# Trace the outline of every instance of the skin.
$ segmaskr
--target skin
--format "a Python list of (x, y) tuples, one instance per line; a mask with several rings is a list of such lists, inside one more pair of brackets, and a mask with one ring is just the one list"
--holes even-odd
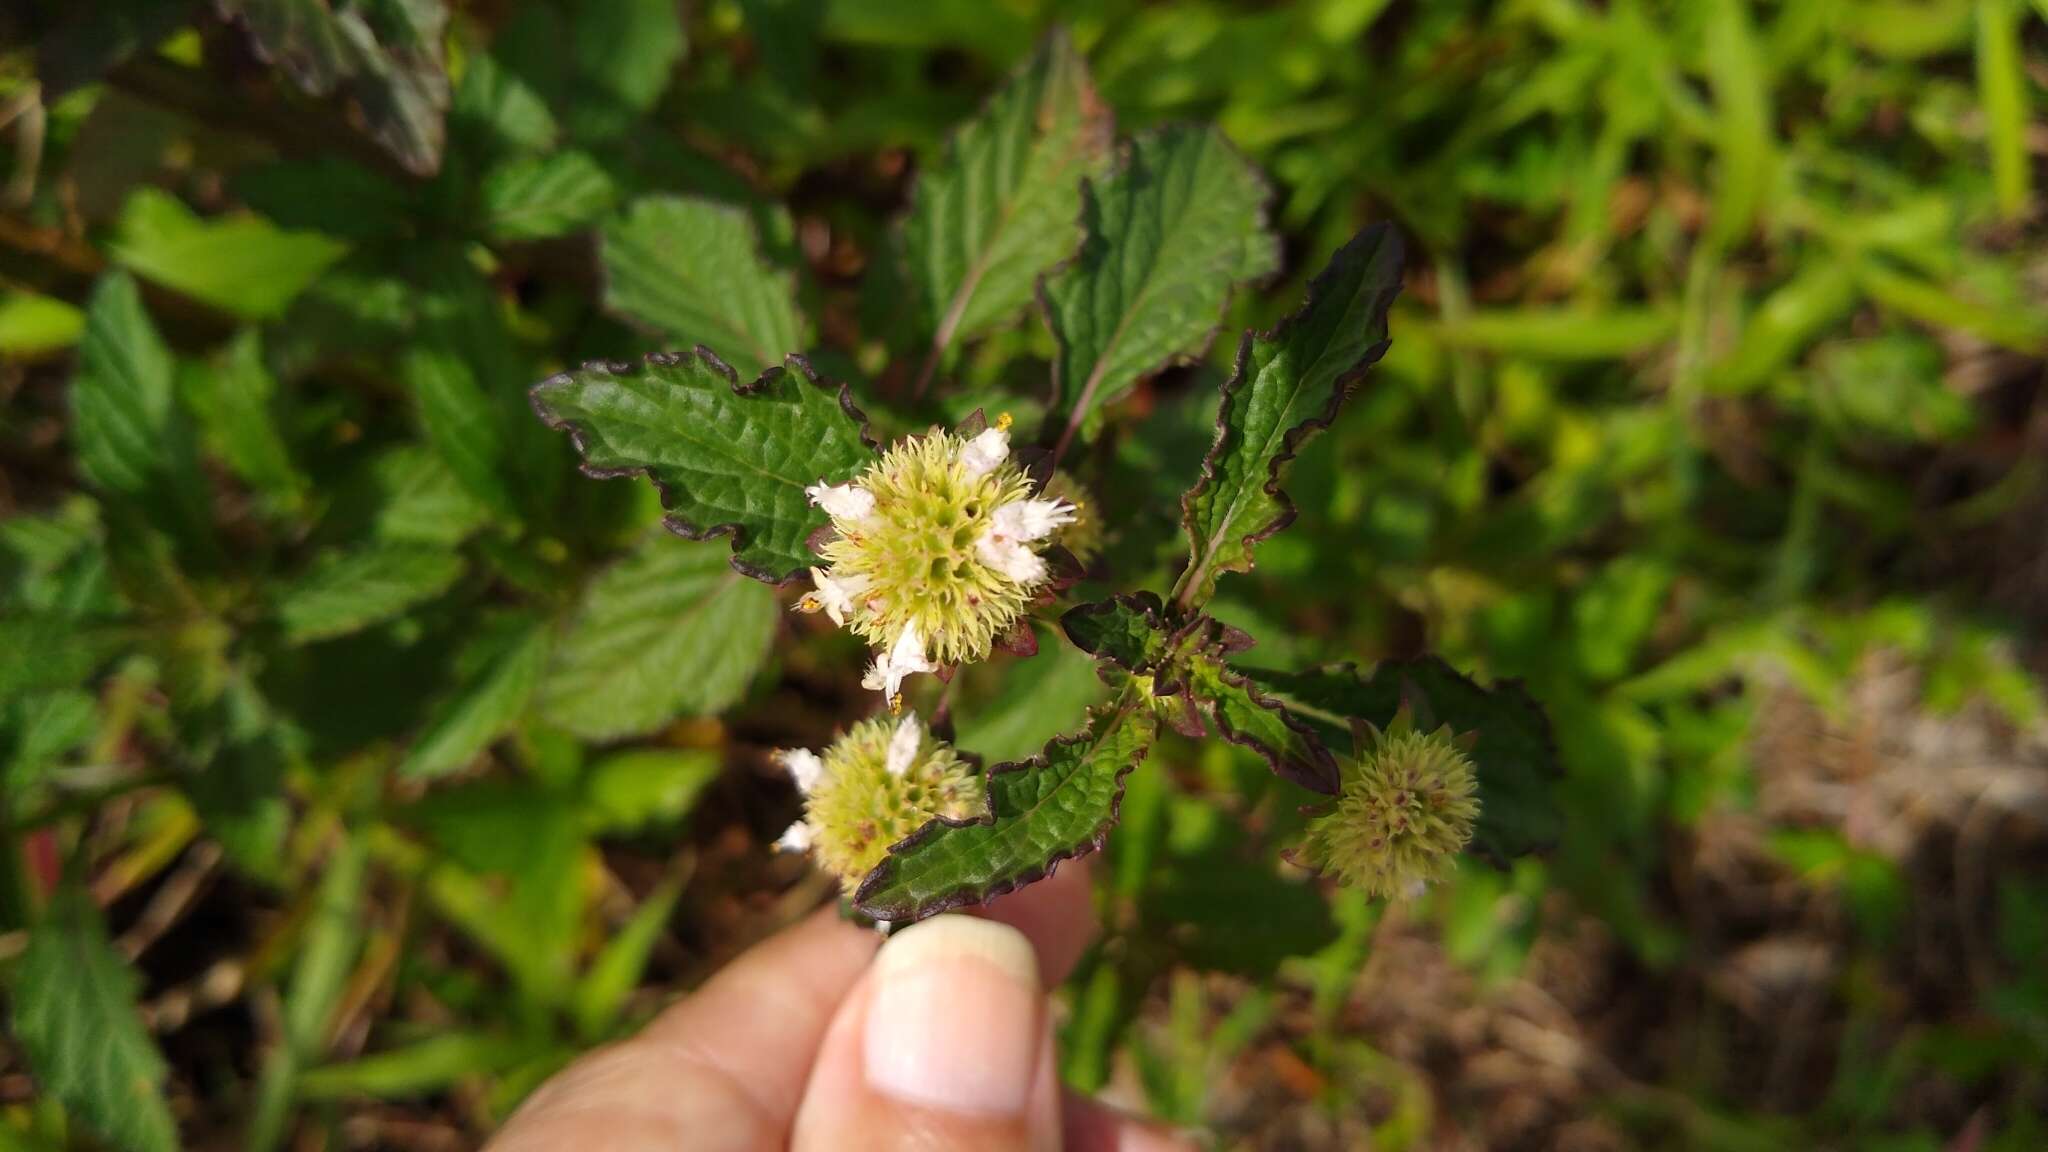
[[(1078, 860), (1062, 867), (1054, 877), (989, 906), (986, 918), (1008, 926), (920, 924), (897, 935), (966, 936), (1015, 955), (1007, 968), (964, 956), (908, 968), (885, 960), (878, 978), (879, 933), (846, 924), (828, 907), (754, 948), (630, 1039), (587, 1055), (542, 1085), (487, 1147), (487, 1152), (532, 1152), (568, 1148), (591, 1152), (792, 1150), (962, 1152), (1193, 1152), (1194, 1143), (1061, 1088), (1055, 1074), (1051, 1018), (1043, 990), (1067, 977), (1097, 930), (1085, 867)], [(929, 970), (929, 988), (951, 989), (956, 1009), (917, 1014), (918, 1022), (891, 1028), (928, 1029), (924, 1047), (959, 1069), (1019, 1068), (1020, 1083), (982, 1085), (980, 1097), (1021, 1100), (1021, 1107), (948, 1107), (876, 1085), (869, 1009), (880, 997), (914, 1003)], [(1032, 1055), (1022, 1060), (986, 1051), (1007, 1041)], [(1034, 960), (1038, 980), (1028, 992), (1017, 983)], [(914, 949), (901, 937), (890, 944), (898, 959)]]

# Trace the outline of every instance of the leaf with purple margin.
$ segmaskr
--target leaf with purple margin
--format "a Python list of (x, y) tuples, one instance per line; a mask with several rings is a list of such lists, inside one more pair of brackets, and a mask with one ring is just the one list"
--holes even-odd
[(1116, 822), (1125, 776), (1142, 761), (1158, 728), (1154, 714), (1127, 692), (1116, 706), (1097, 711), (1084, 731), (1055, 739), (1031, 760), (994, 766), (987, 774), (987, 815), (958, 823), (935, 820), (890, 849), (890, 854), (864, 879), (853, 900), (866, 915), (893, 922), (916, 920), (965, 905), (983, 902), (1048, 876), (1060, 862), (1100, 848)]
[(1279, 486), (1281, 472), (1310, 434), (1330, 425), (1351, 390), (1388, 346), (1387, 313), (1401, 285), (1402, 244), (1390, 226), (1378, 225), (1361, 232), (1336, 253), (1310, 286), (1303, 306), (1268, 333), (1246, 335), (1239, 345), (1234, 376), (1224, 385), (1215, 439), (1203, 462), (1201, 479), (1183, 498), (1184, 523), (1191, 545), (1190, 561), (1175, 590), (1175, 601), (1183, 606), (1206, 602), (1220, 573), (1250, 569), (1254, 545), (1292, 523), (1296, 511)]

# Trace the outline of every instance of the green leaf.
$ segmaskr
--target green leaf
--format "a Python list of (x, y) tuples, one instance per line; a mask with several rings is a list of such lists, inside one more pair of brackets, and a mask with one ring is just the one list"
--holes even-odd
[(1246, 334), (1239, 347), (1236, 370), (1224, 386), (1215, 439), (1203, 461), (1201, 478), (1183, 499), (1183, 520), (1191, 544), (1191, 559), (1176, 588), (1176, 600), (1183, 605), (1206, 601), (1220, 573), (1250, 569), (1255, 544), (1292, 523), (1294, 508), (1279, 486), (1281, 472), (1308, 436), (1329, 424), (1354, 386), (1387, 349), (1387, 312), (1400, 288), (1402, 245), (1392, 229), (1381, 224), (1360, 233), (1338, 251), (1310, 286), (1305, 304), (1269, 334)]
[(861, 884), (853, 900), (862, 913), (893, 922), (919, 919), (968, 904), (981, 903), (1049, 875), (1059, 862), (1099, 849), (1115, 824), (1125, 776), (1143, 760), (1158, 726), (1152, 712), (1127, 696), (1114, 707), (1098, 711), (1084, 731), (1050, 741), (1041, 754), (1027, 761), (997, 765), (986, 774), (988, 809), (985, 818), (958, 823), (937, 819), (890, 849), (890, 853)]
[(598, 1039), (617, 1026), (622, 1008), (645, 974), (647, 964), (677, 904), (683, 886), (680, 878), (672, 877), (663, 881), (643, 900), (630, 919), (611, 936), (577, 986), (572, 1010), (580, 1034), (589, 1039)]
[(181, 377), (185, 401), (194, 414), (207, 447), (241, 479), (278, 509), (292, 512), (304, 504), (306, 482), (295, 467), (279, 429), (272, 405), (277, 386), (264, 363), (260, 336), (254, 328), (241, 331), (214, 364), (191, 364)]
[(98, 910), (86, 893), (69, 883), (58, 890), (38, 924), (31, 931), (13, 984), (13, 1031), (43, 1089), (93, 1125), (115, 1145), (130, 1152), (158, 1152), (179, 1147), (174, 1122), (161, 1090), (168, 1070), (136, 1010), (137, 978), (109, 943)]
[(649, 356), (639, 366), (596, 364), (546, 380), (531, 391), (536, 409), (549, 426), (569, 432), (584, 460), (583, 471), (599, 478), (644, 471), (661, 491), (669, 528), (692, 539), (731, 533), (734, 568), (769, 583), (788, 580), (816, 562), (806, 539), (829, 519), (810, 503), (804, 488), (818, 482), (839, 483), (851, 478), (874, 457), (863, 417), (845, 386), (827, 386), (796, 356), (747, 385), (715, 355), (701, 349), (691, 354)]
[(406, 349), (400, 360), (400, 375), (414, 396), (424, 437), (468, 493), (504, 519), (516, 519), (515, 504), (504, 477), (504, 463), (508, 454), (502, 409), (488, 396), (468, 364), (453, 350), (433, 343)]
[(1313, 727), (1287, 710), (1280, 702), (1262, 694), (1244, 675), (1227, 667), (1222, 661), (1199, 653), (1188, 661), (1187, 688), (1205, 716), (1224, 739), (1257, 752), (1279, 776), (1312, 791), (1334, 796), (1340, 787), (1336, 760)]
[(1157, 595), (1146, 590), (1072, 608), (1061, 617), (1061, 626), (1070, 640), (1079, 649), (1133, 673), (1150, 672), (1171, 649), (1172, 635), (1165, 621), (1165, 609)]
[(975, 120), (961, 129), (938, 164), (920, 173), (899, 239), (922, 334), (930, 337), (933, 360), (956, 340), (970, 338), (1008, 321), (1029, 303), (1036, 277), (1071, 254), (1080, 242), (1080, 180), (1099, 171), (1109, 155), (1112, 131), (1109, 111), (1095, 94), (1084, 63), (1064, 34), (1055, 33)]
[(40, 614), (24, 616), (0, 616), (0, 650), (8, 655), (0, 664), (0, 704), (36, 692), (77, 687), (85, 683), (95, 671), (124, 646), (124, 636), (112, 627), (87, 625), (55, 614)]
[(81, 467), (89, 481), (104, 490), (131, 497), (150, 493), (178, 463), (168, 455), (175, 418), (175, 362), (149, 318), (134, 279), (118, 271), (102, 279), (89, 301), (76, 378), (70, 391), (74, 446)]
[(277, 601), (277, 614), (288, 643), (298, 645), (343, 636), (400, 616), (410, 608), (442, 595), (460, 579), (466, 566), (460, 553), (434, 545), (379, 543), (348, 552), (329, 552), (320, 557), (308, 571), (285, 587)]
[(611, 311), (640, 323), (685, 346), (700, 345), (716, 349), (750, 377), (805, 349), (809, 336), (796, 304), (795, 275), (770, 263), (763, 254), (754, 221), (743, 208), (693, 198), (658, 196), (639, 199), (602, 227), (600, 257), (605, 275), (604, 304)]
[(1175, 126), (1144, 134), (1132, 141), (1119, 167), (1103, 181), (1083, 186), (1081, 216), (1086, 237), (1076, 259), (1048, 279), (1040, 299), (1060, 350), (1054, 360), (1053, 409), (1071, 412), (1070, 426), (1083, 427), (1093, 412), (1123, 396), (1137, 381), (1173, 363), (1201, 355), (1212, 338), (1234, 285), (1267, 276), (1278, 267), (1278, 243), (1264, 219), (1269, 191), (1259, 174), (1215, 129)]
[(557, 110), (574, 140), (605, 141), (630, 132), (655, 105), (665, 91), (686, 44), (680, 6), (671, 0), (559, 0), (523, 4), (492, 42), (500, 63), (527, 82)]
[(1281, 698), (1296, 714), (1315, 723), (1328, 743), (1347, 739), (1349, 722), (1356, 720), (1385, 728), (1405, 701), (1411, 706), (1417, 725), (1426, 728), (1447, 724), (1456, 732), (1478, 734), (1471, 753), (1478, 771), (1481, 809), (1473, 847), (1501, 863), (1555, 844), (1564, 821), (1551, 788), (1562, 772), (1548, 719), (1519, 682), (1505, 682), (1486, 689), (1437, 658), (1381, 663), (1367, 676), (1348, 664), (1299, 673), (1252, 671), (1250, 679)]
[(484, 178), (481, 191), (484, 232), (493, 240), (504, 242), (536, 240), (558, 236), (589, 226), (612, 207), (615, 187), (602, 167), (586, 153), (571, 151), (547, 156), (515, 159), (495, 168)]
[(722, 562), (723, 548), (655, 535), (638, 550), (595, 578), (565, 626), (541, 689), (541, 711), (552, 722), (588, 740), (611, 739), (650, 731), (682, 715), (707, 715), (721, 710), (743, 694), (766, 653), (778, 615), (772, 592), (741, 577)]
[(2031, 118), (2029, 103), (2031, 87), (2023, 61), (2022, 23), (2025, 18), (2018, 0), (1976, 0), (1976, 56), (1978, 93), (1984, 112), (1994, 190), (2000, 215), (2011, 221), (2024, 216), (2032, 202), (2032, 163), (2026, 138)]
[(232, 185), (244, 203), (284, 229), (309, 231), (352, 242), (380, 239), (404, 234), (413, 226), (412, 217), (423, 210), (418, 188), (400, 187), (388, 178), (344, 157), (324, 152), (301, 159), (283, 160), (234, 172)]
[(0, 355), (19, 360), (31, 360), (68, 348), (77, 343), (84, 329), (84, 315), (66, 301), (25, 291), (6, 289), (0, 291)]
[(524, 712), (539, 683), (550, 651), (551, 635), (547, 629), (527, 620), (515, 618), (481, 634), (458, 659), (461, 681), (459, 688), (441, 703), (399, 770), (405, 778), (435, 778), (466, 767), (493, 742), (510, 730)]
[(282, 1138), (301, 1065), (318, 1057), (326, 1046), (333, 1015), (361, 947), (365, 927), (361, 916), (368, 854), (365, 838), (354, 835), (337, 846), (326, 867), (294, 964), (284, 1010), (284, 1041), (266, 1055), (249, 1126), (248, 1147), (259, 1152), (275, 1148)]
[(173, 195), (146, 185), (130, 194), (107, 249), (116, 262), (159, 284), (243, 318), (258, 320), (281, 317), (294, 299), (348, 250), (345, 244), (318, 233), (285, 231), (254, 214), (238, 213), (211, 219), (201, 219)]
[(300, 1080), (299, 1089), (306, 1100), (407, 1099), (430, 1095), (461, 1080), (509, 1067), (533, 1055), (531, 1042), (509, 1037), (460, 1032), (435, 1035), (407, 1046), (374, 1053), (352, 1062), (328, 1065), (307, 1071)]
[(395, 543), (430, 544), (453, 548), (488, 523), (490, 511), (469, 494), (440, 456), (422, 445), (410, 444), (380, 454), (368, 467), (367, 481), (377, 502), (372, 530), (377, 539)]
[(369, 0), (342, 6), (327, 0), (213, 0), (220, 15), (245, 27), (257, 56), (283, 71), (303, 92), (321, 97), (344, 92), (363, 118), (371, 136), (410, 173), (429, 177), (439, 170), (445, 142), (445, 119), (451, 90), (440, 47), (448, 15), (443, 0)]
[(719, 776), (723, 767), (720, 755), (710, 749), (638, 748), (611, 754), (590, 767), (583, 781), (582, 813), (584, 831), (590, 835), (636, 834), (662, 825), (673, 825), (689, 813), (703, 789)]

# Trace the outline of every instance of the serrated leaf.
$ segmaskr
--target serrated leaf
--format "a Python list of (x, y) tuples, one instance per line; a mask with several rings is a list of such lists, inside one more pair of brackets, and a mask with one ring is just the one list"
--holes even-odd
[(604, 305), (612, 311), (647, 326), (684, 346), (701, 345), (716, 349), (746, 375), (753, 375), (806, 348), (809, 334), (795, 303), (795, 275), (770, 263), (763, 254), (754, 221), (743, 208), (695, 198), (655, 195), (637, 200), (602, 228), (600, 256), (605, 275)]
[(400, 358), (399, 374), (414, 397), (424, 437), (467, 492), (503, 518), (516, 519), (515, 505), (502, 471), (507, 454), (506, 434), (499, 406), (486, 393), (468, 364), (449, 348), (428, 344), (407, 348)]
[(103, 490), (130, 496), (147, 493), (175, 463), (166, 454), (175, 413), (175, 361), (145, 311), (140, 293), (132, 277), (118, 272), (105, 277), (96, 288), (88, 305), (77, 374), (70, 392), (74, 449), (86, 477)]
[(559, 127), (545, 100), (526, 80), (502, 66), (491, 52), (473, 51), (468, 55), (451, 100), (449, 123), (468, 149), (479, 155), (493, 155), (510, 151), (542, 151), (555, 145)]
[(1171, 634), (1166, 624), (1164, 607), (1156, 594), (1142, 591), (1072, 608), (1061, 617), (1061, 626), (1072, 643), (1084, 652), (1117, 665), (1128, 672), (1148, 672), (1171, 648)]
[(1277, 775), (1311, 791), (1332, 795), (1338, 792), (1339, 776), (1335, 758), (1313, 727), (1287, 710), (1280, 702), (1261, 693), (1246, 677), (1208, 655), (1196, 654), (1187, 664), (1186, 686), (1197, 705), (1223, 738), (1258, 753)]
[(376, 539), (395, 543), (428, 544), (453, 548), (488, 523), (491, 512), (467, 492), (445, 462), (436, 453), (421, 445), (409, 444), (380, 455), (369, 466), (367, 480), (377, 502), (371, 529)]
[(276, 319), (319, 275), (348, 252), (347, 245), (319, 233), (286, 231), (249, 212), (202, 220), (173, 195), (145, 185), (129, 195), (108, 248), (113, 260), (150, 280), (245, 319)]
[(260, 338), (254, 328), (241, 331), (213, 364), (190, 364), (181, 378), (186, 403), (193, 412), (209, 451), (276, 509), (295, 510), (303, 503), (306, 483), (294, 465), (271, 406), (277, 386), (264, 363)]
[(1070, 413), (1071, 427), (1083, 427), (1093, 412), (1121, 397), (1140, 379), (1207, 349), (1234, 285), (1268, 276), (1279, 265), (1278, 241), (1266, 225), (1264, 208), (1270, 193), (1259, 173), (1213, 128), (1174, 126), (1143, 134), (1131, 142), (1118, 168), (1103, 180), (1084, 185), (1081, 209), (1085, 238), (1076, 258), (1045, 281), (1041, 302), (1059, 349), (1054, 361), (1052, 410)]
[(164, 1152), (179, 1147), (174, 1122), (161, 1090), (168, 1070), (136, 1011), (137, 978), (110, 945), (98, 911), (86, 893), (67, 884), (54, 895), (41, 920), (30, 932), (13, 987), (13, 1031), (43, 1089), (127, 1152)]
[(674, 0), (559, 0), (553, 3), (524, 3), (492, 42), (501, 64), (527, 82), (557, 110), (573, 139), (589, 142), (605, 141), (629, 132), (663, 95), (686, 45), (680, 7)]
[(1064, 34), (1054, 33), (976, 119), (962, 128), (939, 163), (920, 173), (899, 239), (922, 335), (929, 336), (934, 358), (956, 340), (972, 337), (1010, 320), (1029, 303), (1036, 277), (1071, 254), (1079, 243), (1080, 180), (1099, 171), (1108, 158), (1112, 131), (1110, 115), (1095, 93), (1083, 61)]
[(1204, 459), (1202, 477), (1183, 499), (1183, 518), (1192, 553), (1176, 591), (1181, 604), (1205, 602), (1221, 572), (1249, 570), (1255, 544), (1292, 522), (1294, 507), (1279, 487), (1280, 473), (1308, 436), (1329, 424), (1354, 385), (1387, 349), (1387, 312), (1400, 288), (1402, 247), (1394, 230), (1382, 224), (1360, 233), (1338, 251), (1310, 286), (1305, 304), (1270, 333), (1246, 334), (1239, 347), (1235, 372), (1223, 389), (1215, 440)]
[(541, 689), (540, 710), (552, 722), (588, 740), (611, 739), (651, 731), (679, 716), (715, 714), (746, 690), (772, 639), (777, 614), (773, 593), (756, 583), (742, 578), (724, 563), (724, 548), (655, 535), (638, 550), (595, 578), (564, 627)]
[(1296, 714), (1313, 721), (1329, 743), (1348, 739), (1345, 728), (1355, 719), (1380, 727), (1388, 726), (1404, 701), (1410, 704), (1418, 726), (1450, 725), (1454, 732), (1478, 734), (1471, 753), (1478, 770), (1481, 807), (1473, 847), (1500, 862), (1554, 845), (1564, 821), (1550, 788), (1562, 773), (1547, 717), (1519, 682), (1507, 681), (1486, 689), (1436, 658), (1381, 663), (1368, 675), (1347, 664), (1304, 672), (1250, 671), (1249, 678), (1293, 707)]
[(446, 548), (422, 544), (377, 543), (352, 551), (326, 553), (308, 571), (285, 587), (277, 602), (277, 615), (288, 644), (304, 644), (346, 635), (400, 616), (410, 608), (442, 595), (458, 581), (466, 568), (461, 554)]
[(988, 811), (984, 818), (957, 824), (937, 819), (895, 846), (858, 889), (853, 902), (864, 914), (893, 922), (921, 919), (963, 905), (985, 902), (1049, 874), (1059, 862), (1100, 848), (1116, 821), (1125, 776), (1143, 760), (1158, 726), (1152, 711), (1127, 699), (1096, 714), (1085, 731), (1053, 740), (1038, 757), (991, 768), (986, 776)]
[(457, 690), (441, 703), (399, 770), (406, 778), (434, 778), (463, 768), (509, 730), (524, 712), (539, 683), (551, 649), (549, 630), (530, 621), (515, 619), (479, 636), (459, 660), (463, 680)]
[(735, 569), (771, 583), (790, 579), (816, 562), (806, 539), (829, 520), (804, 494), (809, 484), (846, 482), (874, 457), (864, 420), (845, 386), (827, 386), (796, 356), (748, 385), (706, 348), (689, 354), (648, 356), (640, 365), (594, 364), (547, 380), (532, 389), (535, 408), (549, 425), (572, 435), (589, 475), (604, 477), (644, 472), (661, 491), (669, 528), (692, 539), (731, 533)]
[(445, 142), (445, 119), (451, 91), (440, 47), (448, 12), (441, 0), (370, 0), (339, 6), (328, 0), (213, 0), (222, 17), (245, 26), (257, 56), (283, 71), (303, 92), (324, 97), (343, 91), (357, 108), (372, 137), (408, 171), (423, 177), (438, 172)]
[(562, 235), (590, 225), (611, 208), (614, 196), (613, 182), (601, 166), (586, 153), (570, 151), (547, 156), (518, 158), (497, 166), (485, 177), (480, 192), (484, 231), (491, 239), (503, 242), (538, 240)]

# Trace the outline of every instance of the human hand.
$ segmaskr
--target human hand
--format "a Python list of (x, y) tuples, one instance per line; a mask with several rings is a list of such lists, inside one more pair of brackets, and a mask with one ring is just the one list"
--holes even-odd
[(489, 1145), (487, 1152), (624, 1152), (757, 1150), (1049, 1152), (1189, 1152), (1193, 1144), (1059, 1087), (1044, 986), (1068, 974), (1095, 931), (1085, 870), (1076, 860), (1050, 879), (992, 904), (988, 920), (951, 913), (904, 929), (887, 938), (844, 922), (829, 907), (749, 951), (633, 1038), (583, 1058), (542, 1085)]

